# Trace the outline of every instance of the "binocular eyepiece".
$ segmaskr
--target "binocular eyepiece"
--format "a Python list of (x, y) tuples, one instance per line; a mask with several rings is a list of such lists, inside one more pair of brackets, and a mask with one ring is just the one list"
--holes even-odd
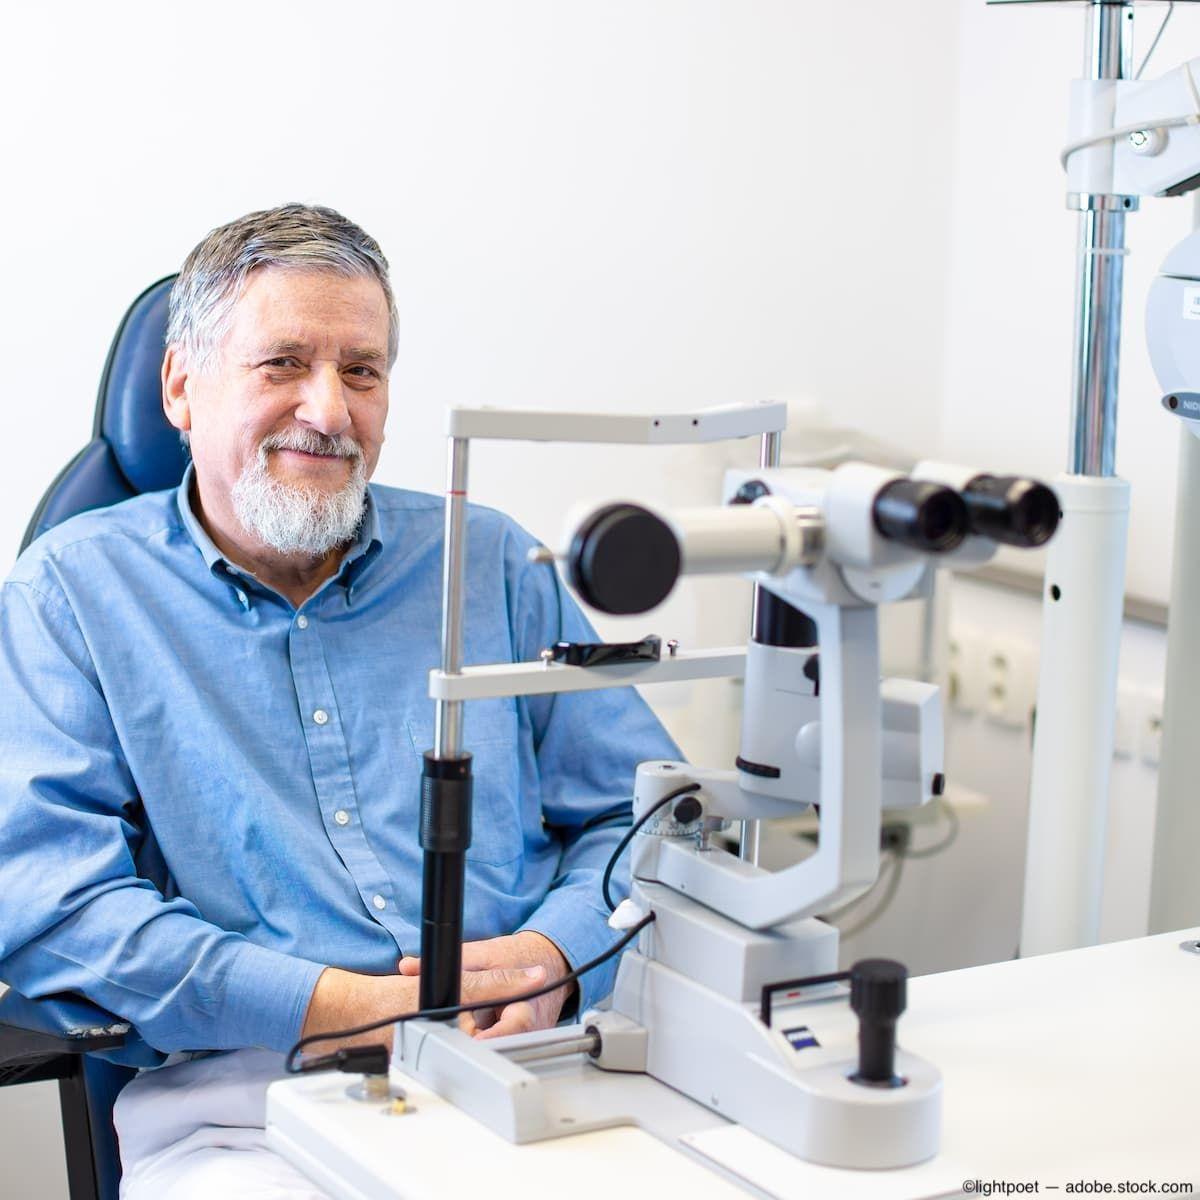
[(971, 532), (998, 542), (1025, 548), (1042, 546), (1056, 531), (1061, 515), (1057, 497), (1049, 487), (1034, 480), (1013, 476), (996, 476), (984, 474), (973, 478), (961, 491), (969, 516)]
[(935, 483), (905, 478), (896, 480), (882, 488), (875, 498), (872, 511), (875, 528), (885, 538), (925, 552), (942, 553), (952, 550), (962, 543), (969, 531), (968, 510), (963, 498), (951, 488)]
[(926, 552), (943, 553), (956, 549), (968, 534), (1023, 548), (1042, 546), (1055, 532), (1061, 515), (1055, 493), (1045, 485), (1029, 478), (982, 474), (971, 479), (959, 490), (928, 481), (900, 479), (883, 487), (874, 500), (873, 515), (876, 530), (886, 538)]

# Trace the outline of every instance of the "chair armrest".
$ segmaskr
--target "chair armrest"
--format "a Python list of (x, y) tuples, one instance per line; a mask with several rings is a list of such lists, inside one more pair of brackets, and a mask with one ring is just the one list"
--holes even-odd
[(67, 1078), (78, 1070), (77, 1056), (92, 1052), (113, 1049), (124, 1044), (131, 1027), (77, 997), (61, 995), (34, 1002), (10, 990), (0, 997), (0, 1087), (39, 1080)]

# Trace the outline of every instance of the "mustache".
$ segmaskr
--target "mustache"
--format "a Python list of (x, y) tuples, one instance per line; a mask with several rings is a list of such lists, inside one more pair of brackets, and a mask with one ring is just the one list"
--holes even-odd
[(293, 450), (314, 454), (360, 461), (363, 457), (361, 448), (355, 440), (347, 435), (329, 436), (314, 430), (297, 429), (266, 436), (259, 444), (259, 455), (264, 458), (271, 450)]

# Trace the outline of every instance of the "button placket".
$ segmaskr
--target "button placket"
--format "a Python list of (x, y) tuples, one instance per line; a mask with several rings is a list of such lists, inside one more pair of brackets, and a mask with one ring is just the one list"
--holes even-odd
[[(343, 863), (365, 905), (378, 923), (400, 942), (399, 913), (384, 892), (391, 886), (387, 873), (366, 840), (353, 779), (349, 749), (341, 723), (341, 715), (336, 707), (334, 683), (325, 654), (320, 622), (315, 615), (294, 614), (288, 639), (288, 653), (316, 795), (329, 841)], [(329, 602), (329, 598), (318, 596), (318, 602)], [(412, 932), (404, 926), (405, 937)]]

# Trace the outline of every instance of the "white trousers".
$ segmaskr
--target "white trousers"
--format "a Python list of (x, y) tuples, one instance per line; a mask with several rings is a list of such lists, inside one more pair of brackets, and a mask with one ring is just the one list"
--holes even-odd
[(284, 1076), (282, 1055), (262, 1050), (243, 1050), (190, 1061), (140, 1074), (122, 1090), (113, 1109), (123, 1169), (121, 1200), (327, 1200), (329, 1196), (267, 1147), (264, 1129), (266, 1090), (270, 1083)]

